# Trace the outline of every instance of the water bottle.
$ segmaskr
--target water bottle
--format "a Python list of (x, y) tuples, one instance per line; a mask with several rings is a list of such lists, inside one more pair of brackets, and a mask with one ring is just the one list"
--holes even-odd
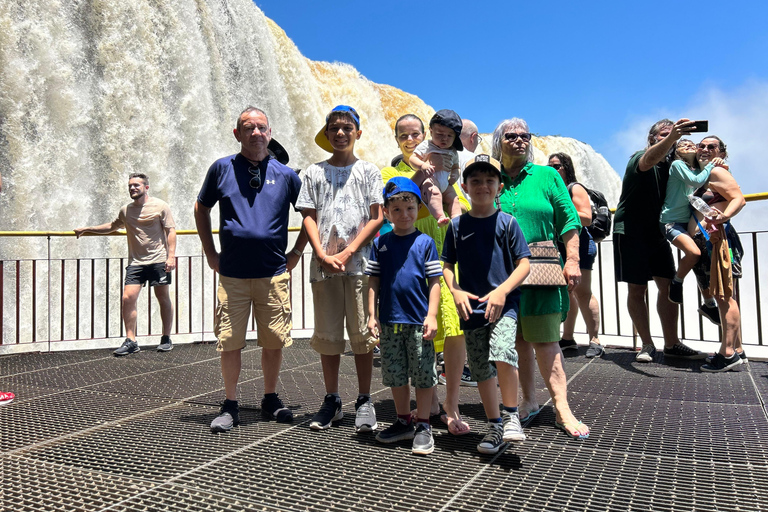
[(694, 208), (705, 216), (705, 217), (712, 218), (716, 217), (716, 212), (701, 198), (697, 196), (691, 195), (688, 198), (690, 203)]

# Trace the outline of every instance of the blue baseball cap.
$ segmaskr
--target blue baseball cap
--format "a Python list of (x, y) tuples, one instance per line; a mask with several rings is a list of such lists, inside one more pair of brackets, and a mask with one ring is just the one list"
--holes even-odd
[[(414, 194), (421, 200), (421, 193), (418, 187), (411, 179), (401, 176), (397, 176), (390, 179), (385, 186), (383, 190), (383, 196), (386, 201), (393, 196), (400, 193), (407, 192)], [(388, 191), (390, 183), (396, 185)]]
[(360, 120), (359, 115), (353, 107), (345, 105), (338, 105), (332, 109), (330, 113), (326, 117), (325, 124), (316, 135), (315, 140), (316, 144), (324, 150), (330, 153), (333, 153), (333, 148), (325, 134), (331, 114), (335, 112), (344, 112), (350, 115), (353, 119), (358, 130), (360, 129)]

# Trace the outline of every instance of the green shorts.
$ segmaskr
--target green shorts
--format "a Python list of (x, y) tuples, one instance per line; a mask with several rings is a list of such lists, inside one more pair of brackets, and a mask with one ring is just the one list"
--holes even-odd
[(496, 369), (490, 362), (500, 361), (518, 368), (518, 354), (516, 348), (517, 324), (516, 319), (509, 317), (503, 317), (495, 323), (478, 329), (465, 330), (465, 339), (468, 364), (474, 381), (481, 382), (496, 376)]
[(431, 388), (437, 385), (437, 373), (435, 365), (435, 354), (433, 340), (423, 340), (423, 326), (408, 324), (382, 324), (380, 338), (382, 380), (385, 387), (399, 387), (407, 385), (410, 379), (414, 388)]

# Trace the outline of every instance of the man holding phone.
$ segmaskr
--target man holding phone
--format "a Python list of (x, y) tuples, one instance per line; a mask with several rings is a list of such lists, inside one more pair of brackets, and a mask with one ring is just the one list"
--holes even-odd
[(624, 176), (621, 195), (614, 219), (614, 261), (616, 280), (628, 283), (628, 310), (643, 345), (636, 357), (637, 362), (651, 362), (656, 351), (650, 333), (650, 324), (646, 294), (649, 279), (653, 279), (658, 289), (657, 308), (663, 332), (665, 357), (692, 359), (703, 359), (707, 355), (692, 349), (681, 343), (677, 334), (678, 306), (667, 299), (669, 287), (675, 274), (675, 265), (670, 245), (659, 230), (659, 217), (666, 193), (667, 183), (677, 141), (682, 137), (696, 131), (702, 131), (706, 122), (684, 119), (673, 122), (666, 118), (654, 124), (649, 131), (646, 149), (636, 152), (630, 159)]

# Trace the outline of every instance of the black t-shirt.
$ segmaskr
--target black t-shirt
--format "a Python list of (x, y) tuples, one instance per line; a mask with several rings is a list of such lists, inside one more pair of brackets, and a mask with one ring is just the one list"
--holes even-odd
[(650, 170), (642, 172), (638, 170), (640, 158), (645, 154), (645, 150), (636, 152), (630, 159), (624, 175), (621, 194), (614, 218), (614, 225), (613, 232), (633, 236), (640, 236), (646, 238), (658, 238), (663, 236), (659, 228), (659, 219), (662, 206), (665, 198), (670, 166), (673, 158), (672, 152)]

